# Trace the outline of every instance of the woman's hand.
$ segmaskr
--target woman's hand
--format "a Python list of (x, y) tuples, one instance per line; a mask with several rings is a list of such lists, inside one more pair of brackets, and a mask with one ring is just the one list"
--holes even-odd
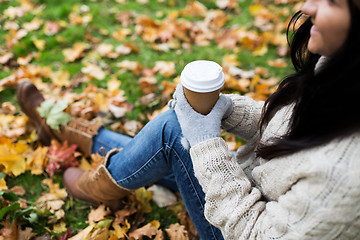
[(220, 125), (222, 119), (229, 116), (232, 111), (233, 107), (232, 100), (228, 97), (222, 94), (221, 93), (217, 102), (209, 114), (203, 115), (195, 111), (190, 105), (185, 97), (182, 84), (178, 84), (176, 90), (174, 94), (174, 99), (169, 102), (169, 107), (175, 110), (177, 116), (184, 136), (189, 142), (191, 147), (201, 142), (211, 138), (220, 137), (221, 132)]

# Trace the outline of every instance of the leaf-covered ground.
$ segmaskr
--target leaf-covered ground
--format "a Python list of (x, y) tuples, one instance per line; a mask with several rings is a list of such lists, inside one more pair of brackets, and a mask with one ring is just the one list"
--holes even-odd
[[(167, 109), (167, 104), (179, 80), (180, 72), (188, 62), (200, 59), (212, 60), (221, 64), (225, 73), (225, 93), (238, 93), (250, 96), (257, 100), (265, 100), (275, 89), (277, 83), (287, 74), (291, 72), (286, 37), (286, 28), (291, 15), (301, 7), (301, 1), (291, 0), (260, 1), (252, 0), (210, 0), (194, 1), (172, 0), (60, 0), (0, 0), (0, 198), (0, 239), (99, 239), (198, 239), (197, 234), (189, 218), (178, 193), (169, 192), (155, 185), (139, 189), (123, 201), (124, 208), (116, 213), (109, 212), (104, 206), (94, 207), (71, 198), (62, 186), (61, 171), (70, 166), (78, 166), (86, 170), (99, 165), (100, 155), (94, 155), (86, 159), (76, 150), (76, 146), (53, 141), (50, 146), (43, 146), (37, 138), (34, 126), (20, 110), (16, 100), (16, 84), (24, 80), (31, 81), (42, 91), (47, 101), (41, 110), (53, 125), (66, 121), (66, 114), (102, 123), (108, 128), (126, 135), (133, 136), (150, 120)], [(230, 149), (234, 150), (242, 144), (242, 140), (223, 132)]]

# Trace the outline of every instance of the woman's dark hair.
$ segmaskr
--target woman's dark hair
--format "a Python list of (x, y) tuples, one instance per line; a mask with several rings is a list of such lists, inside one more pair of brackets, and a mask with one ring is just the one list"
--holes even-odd
[[(310, 29), (312, 25), (310, 18), (304, 20), (301, 12), (296, 13), (291, 20), (287, 30), (288, 41), (290, 46), (290, 56), (295, 69), (295, 73), (285, 78), (279, 85), (277, 91), (268, 98), (264, 105), (262, 117), (260, 121), (260, 128), (262, 132), (275, 113), (282, 107), (289, 104), (294, 104), (294, 110), (292, 114), (288, 132), (282, 137), (272, 139), (271, 143), (260, 143), (257, 150), (257, 155), (265, 159), (269, 159), (290, 154), (308, 148), (324, 144), (337, 137), (345, 135), (360, 129), (360, 30), (360, 18), (359, 9), (349, 0), (351, 15), (351, 24), (350, 31), (344, 46), (332, 56), (326, 59), (326, 63), (315, 74), (313, 69), (321, 56), (308, 51), (307, 46), (310, 35)], [(295, 27), (300, 21), (304, 21), (296, 30)]]

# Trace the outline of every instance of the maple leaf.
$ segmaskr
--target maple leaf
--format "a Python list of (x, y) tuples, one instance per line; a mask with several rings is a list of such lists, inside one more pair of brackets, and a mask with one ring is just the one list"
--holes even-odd
[(61, 146), (57, 141), (53, 140), (52, 139), (49, 149), (48, 153), (45, 155), (49, 158), (46, 168), (46, 170), (50, 176), (53, 176), (55, 172), (60, 172), (64, 170), (69, 167), (75, 167), (79, 164), (74, 155), (75, 154), (75, 150), (78, 146), (72, 143), (69, 147), (67, 140)]
[(170, 239), (183, 240), (187, 240), (189, 239), (188, 234), (185, 228), (185, 226), (181, 225), (178, 223), (174, 224), (171, 224), (169, 228), (164, 230), (167, 231), (165, 232), (169, 235)]
[(26, 168), (31, 170), (31, 174), (38, 175), (42, 174), (45, 166), (46, 166), (47, 160), (46, 155), (48, 151), (48, 148), (46, 147), (42, 147), (40, 146), (35, 150), (29, 158), (27, 158), (26, 164)]
[(150, 238), (153, 236), (158, 234), (161, 230), (157, 229), (160, 227), (160, 222), (157, 220), (153, 220), (153, 221), (140, 228), (137, 229), (129, 234), (129, 237), (138, 240), (138, 239), (142, 239), (143, 236), (146, 236)]
[(18, 229), (18, 234), (17, 239), (29, 240), (33, 238), (33, 237), (37, 235), (36, 233), (32, 232), (33, 229), (29, 227), (26, 227), (23, 231), (20, 227), (20, 229)]
[(68, 107), (68, 104), (66, 100), (59, 100), (59, 101), (55, 103), (54, 99), (50, 99), (42, 102), (39, 108), (37, 108), (37, 109), (39, 113), (42, 117), (46, 118), (46, 123), (52, 128), (56, 130), (60, 130), (60, 125), (68, 125), (66, 124), (72, 120), (71, 116), (63, 111)]
[(93, 209), (90, 211), (88, 219), (89, 219), (89, 223), (95, 223), (105, 219), (105, 217), (109, 215), (111, 212), (110, 210), (105, 207), (105, 205), (101, 204), (98, 208), (94, 209)]
[(13, 144), (10, 139), (4, 137), (0, 137), (0, 163), (4, 168), (3, 172), (7, 173), (11, 173), (17, 176), (24, 172), (25, 170), (25, 159), (23, 155), (21, 154), (23, 153), (28, 149), (27, 145), (20, 143)]

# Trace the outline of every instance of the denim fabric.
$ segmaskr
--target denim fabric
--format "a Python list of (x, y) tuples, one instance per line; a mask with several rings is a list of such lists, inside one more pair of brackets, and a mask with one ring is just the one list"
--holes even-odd
[(214, 239), (223, 239), (221, 232), (207, 221), (204, 216), (204, 194), (197, 180), (194, 175), (192, 163), (189, 150), (184, 148), (181, 142), (182, 136), (181, 129), (174, 111), (169, 110), (151, 121), (133, 138), (101, 128), (98, 135), (94, 137), (93, 144), (93, 152), (100, 152), (100, 148), (103, 147), (108, 151), (114, 148), (124, 148), (120, 152), (112, 156), (109, 161), (107, 168), (113, 177), (120, 186), (129, 189), (134, 189), (151, 184), (156, 183), (180, 192), (188, 212), (199, 234), (201, 239), (207, 240)]

